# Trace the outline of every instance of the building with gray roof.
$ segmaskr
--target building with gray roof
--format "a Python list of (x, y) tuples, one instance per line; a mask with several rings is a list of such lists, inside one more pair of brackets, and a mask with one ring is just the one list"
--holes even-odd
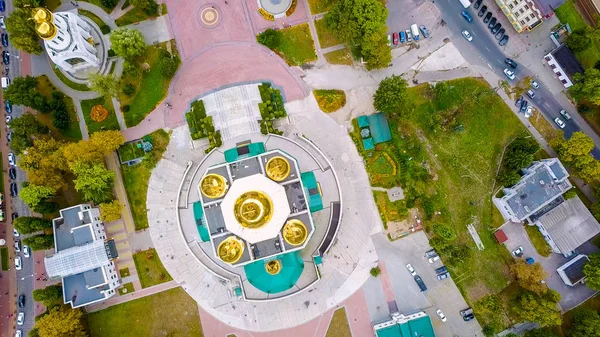
[(583, 273), (583, 269), (585, 265), (590, 261), (587, 255), (580, 254), (566, 263), (557, 268), (557, 272), (565, 284), (570, 286), (574, 286), (585, 281), (585, 276)]
[(107, 240), (104, 224), (100, 220), (100, 213), (98, 208), (93, 208), (87, 203), (60, 210), (60, 217), (53, 220), (55, 248), (55, 254), (45, 257), (44, 261), (47, 274), (50, 278), (57, 279), (62, 278), (64, 303), (76, 308), (100, 301), (113, 296), (120, 283), (113, 260), (119, 257), (114, 240)]

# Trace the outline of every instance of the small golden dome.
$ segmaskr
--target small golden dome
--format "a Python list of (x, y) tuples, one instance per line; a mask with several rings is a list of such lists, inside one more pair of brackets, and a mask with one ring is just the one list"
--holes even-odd
[(244, 250), (244, 243), (236, 238), (235, 236), (230, 236), (220, 243), (217, 249), (217, 253), (220, 259), (225, 262), (232, 264), (238, 261), (242, 257)]
[(265, 265), (265, 269), (270, 275), (274, 275), (278, 274), (281, 270), (281, 262), (278, 260), (274, 260), (267, 262)]
[(296, 246), (303, 244), (306, 240), (308, 235), (308, 231), (306, 227), (301, 220), (296, 219), (288, 220), (283, 228), (283, 237), (286, 242), (291, 245)]
[(34, 8), (32, 11), (32, 17), (35, 22), (36, 30), (37, 34), (43, 39), (48, 40), (53, 39), (57, 35), (58, 31), (54, 23), (54, 17), (51, 11), (45, 8)]
[(234, 216), (240, 225), (246, 228), (255, 229), (260, 228), (267, 224), (271, 220), (274, 210), (271, 198), (263, 192), (257, 191), (249, 191), (238, 197), (234, 205)]
[(222, 197), (228, 189), (227, 182), (223, 176), (216, 174), (211, 174), (206, 175), (200, 182), (200, 189), (202, 193), (207, 197), (213, 199)]
[(288, 177), (291, 169), (289, 161), (285, 158), (281, 156), (277, 156), (268, 160), (266, 164), (265, 169), (267, 176), (271, 179), (278, 182), (282, 181)]

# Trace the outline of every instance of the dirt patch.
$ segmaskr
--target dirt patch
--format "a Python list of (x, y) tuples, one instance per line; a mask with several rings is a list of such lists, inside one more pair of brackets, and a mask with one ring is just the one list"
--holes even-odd
[(422, 225), (421, 220), (420, 222), (421, 217), (417, 208), (413, 208), (408, 210), (408, 214), (405, 220), (401, 221), (391, 221), (387, 223), (388, 229), (384, 232), (393, 240), (406, 236), (412, 233), (417, 231), (422, 230)]

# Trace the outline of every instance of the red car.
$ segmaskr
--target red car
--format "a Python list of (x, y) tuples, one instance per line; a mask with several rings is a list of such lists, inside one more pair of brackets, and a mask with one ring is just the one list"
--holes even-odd
[(394, 33), (393, 34), (393, 44), (396, 45), (398, 44), (399, 36), (398, 38), (398, 33), (396, 32)]

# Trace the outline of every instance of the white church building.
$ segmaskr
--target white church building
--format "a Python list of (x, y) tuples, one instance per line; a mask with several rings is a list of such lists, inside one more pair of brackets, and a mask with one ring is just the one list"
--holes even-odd
[(63, 70), (72, 73), (77, 72), (92, 67), (100, 68), (101, 62), (98, 56), (98, 50), (95, 46), (92, 36), (92, 27), (75, 13), (69, 12), (61, 12), (53, 13), (44, 8), (36, 8), (33, 13), (33, 18), (35, 22), (38, 35), (43, 39), (48, 54), (54, 63)]

